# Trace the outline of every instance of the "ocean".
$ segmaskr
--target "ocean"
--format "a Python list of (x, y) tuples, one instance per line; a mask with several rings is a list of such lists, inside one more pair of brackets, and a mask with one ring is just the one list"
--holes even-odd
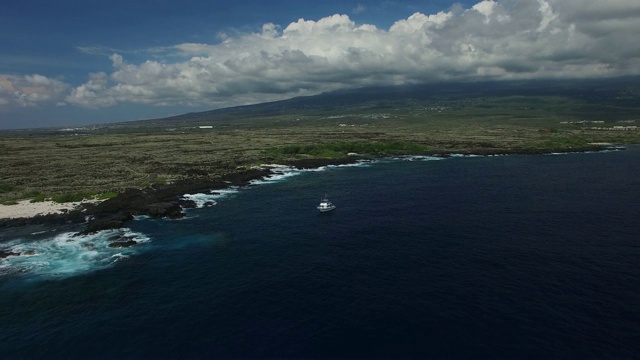
[[(174, 221), (139, 217), (128, 228), (73, 238), (73, 229), (44, 229), (16, 237), (0, 231), (0, 248), (33, 254), (0, 260), (0, 358), (256, 358), (364, 357), (581, 358), (636, 358), (640, 353), (640, 146), (631, 146), (625, 151), (539, 155), (424, 157), (388, 158), (346, 166), (332, 166), (304, 171), (276, 167), (271, 178), (213, 193), (189, 195), (201, 205), (214, 200), (216, 205), (187, 210), (187, 218)], [(132, 248), (107, 248), (108, 239), (121, 233), (141, 243)], [(338, 209), (321, 215), (315, 208), (325, 193)]]

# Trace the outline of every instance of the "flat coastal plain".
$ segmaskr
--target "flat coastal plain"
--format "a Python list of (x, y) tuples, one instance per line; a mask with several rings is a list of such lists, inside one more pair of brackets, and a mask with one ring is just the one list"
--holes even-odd
[(72, 203), (87, 199), (104, 199), (114, 196), (128, 188), (142, 188), (155, 184), (169, 184), (182, 179), (215, 179), (265, 163), (285, 163), (297, 160), (354, 158), (409, 154), (447, 155), (453, 153), (478, 154), (529, 153), (596, 150), (603, 148), (603, 144), (639, 144), (640, 140), (638, 106), (634, 105), (610, 115), (606, 106), (591, 110), (585, 103), (559, 97), (508, 97), (450, 99), (426, 102), (394, 102), (376, 101), (347, 106), (285, 107), (279, 110), (255, 108), (185, 115), (172, 118), (95, 126), (11, 131), (0, 132), (0, 191), (1, 217), (16, 216), (26, 200)]

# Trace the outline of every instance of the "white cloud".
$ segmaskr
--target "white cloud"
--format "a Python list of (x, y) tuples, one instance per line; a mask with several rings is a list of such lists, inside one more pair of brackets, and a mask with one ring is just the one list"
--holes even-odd
[(70, 85), (60, 80), (46, 77), (42, 75), (36, 74), (20, 76), (12, 75), (0, 74), (0, 106), (7, 106), (30, 107), (47, 104), (55, 103), (62, 99), (69, 90)]
[(546, 1), (542, 0), (538, 0), (539, 6), (540, 4), (539, 10), (542, 15), (542, 19), (538, 28), (537, 29), (538, 32), (545, 30), (549, 25), (553, 21), (557, 18), (552, 9), (550, 5)]
[(366, 7), (362, 4), (359, 3), (352, 11), (355, 14), (359, 14), (364, 12), (365, 10), (366, 12)]
[[(181, 57), (182, 61), (165, 61), (149, 60), (136, 64), (128, 63), (120, 52), (111, 55), (112, 73), (93, 73), (88, 82), (75, 88), (65, 100), (69, 103), (86, 107), (105, 107), (124, 102), (159, 105), (192, 105), (217, 107), (273, 100), (349, 87), (451, 80), (561, 78), (598, 77), (640, 74), (640, 43), (636, 39), (640, 33), (640, 3), (636, 0), (615, 0), (610, 2), (573, 0), (506, 0), (502, 2), (484, 0), (466, 10), (454, 6), (451, 11), (434, 14), (415, 13), (406, 19), (400, 19), (387, 30), (368, 24), (357, 24), (346, 15), (333, 15), (316, 21), (300, 19), (283, 27), (267, 22), (258, 33), (220, 37), (220, 43), (183, 43), (162, 50)], [(34, 84), (42, 79), (31, 78)]]
[(494, 11), (494, 9), (498, 6), (496, 2), (492, 0), (484, 0), (472, 6), (472, 9), (477, 11), (482, 14), (489, 20), (489, 19)]
[(113, 93), (118, 91), (119, 84), (109, 89), (108, 81), (108, 77), (106, 73), (101, 72), (91, 74), (89, 81), (73, 90), (66, 100), (71, 104), (91, 108), (96, 108), (114, 105), (117, 103), (112, 94)]

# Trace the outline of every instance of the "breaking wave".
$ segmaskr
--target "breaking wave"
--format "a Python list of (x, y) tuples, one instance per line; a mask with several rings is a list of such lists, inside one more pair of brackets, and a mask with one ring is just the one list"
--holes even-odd
[[(263, 168), (269, 168), (271, 173), (261, 178), (249, 181), (248, 186), (262, 185), (267, 184), (284, 181), (290, 178), (304, 173), (325, 171), (329, 169), (351, 167), (366, 167), (378, 161), (376, 160), (361, 160), (354, 163), (348, 164), (332, 165), (328, 165), (315, 168), (301, 169), (285, 165), (273, 164), (262, 165)], [(217, 205), (218, 201), (228, 198), (238, 192), (240, 188), (234, 186), (220, 190), (212, 190), (207, 193), (184, 194), (181, 199), (193, 201), (197, 208), (202, 208)]]
[[(51, 238), (36, 240), (17, 239), (3, 243), (2, 250), (12, 255), (0, 260), (0, 279), (13, 275), (17, 275), (34, 278), (63, 278), (101, 269), (108, 267), (140, 251), (140, 244), (149, 242), (150, 238), (141, 233), (133, 231), (127, 228), (101, 231), (92, 235), (77, 236), (72, 232), (63, 233)], [(127, 247), (121, 245), (128, 242)], [(116, 243), (121, 246), (112, 246)]]
[(230, 188), (219, 190), (212, 190), (208, 193), (184, 194), (181, 199), (193, 201), (197, 208), (202, 208), (217, 205), (217, 202), (220, 200), (231, 196), (239, 191), (238, 187), (228, 187)]

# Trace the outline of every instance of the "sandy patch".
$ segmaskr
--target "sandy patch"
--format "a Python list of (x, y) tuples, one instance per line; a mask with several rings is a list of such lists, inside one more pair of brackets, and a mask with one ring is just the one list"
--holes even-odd
[(23, 200), (14, 205), (0, 205), (0, 219), (33, 217), (37, 215), (41, 215), (57, 213), (61, 213), (65, 210), (71, 210), (82, 203), (93, 202), (97, 202), (90, 200), (81, 202), (59, 203), (48, 201), (31, 203), (30, 200)]

